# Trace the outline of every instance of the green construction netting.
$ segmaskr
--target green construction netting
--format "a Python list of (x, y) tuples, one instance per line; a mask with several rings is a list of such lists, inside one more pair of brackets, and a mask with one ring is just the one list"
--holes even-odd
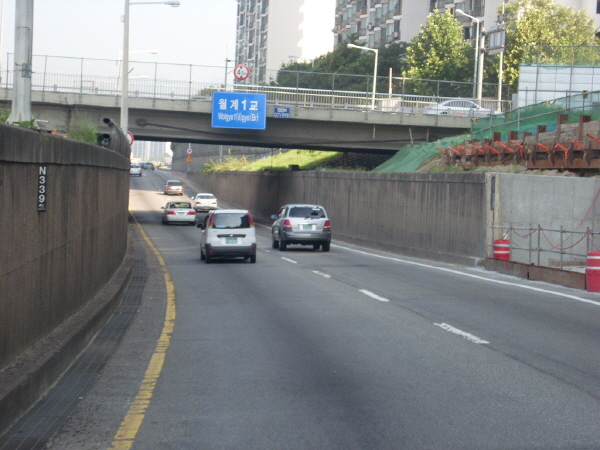
[(589, 115), (594, 120), (600, 120), (600, 91), (595, 91), (536, 104), (514, 110), (504, 114), (473, 120), (472, 125), (472, 134), (447, 138), (431, 143), (427, 143), (405, 146), (393, 157), (372, 171), (377, 172), (416, 172), (429, 158), (440, 154), (436, 147), (446, 148), (461, 144), (466, 140), (491, 139), (494, 132), (501, 132), (501, 140), (508, 140), (510, 131), (518, 131), (521, 137), (525, 131), (536, 135), (538, 125), (546, 125), (546, 131), (556, 131), (558, 117), (559, 113), (568, 115), (567, 123), (578, 123), (580, 115)]
[(567, 123), (578, 123), (580, 115), (590, 115), (593, 120), (600, 120), (600, 92), (596, 91), (567, 97), (559, 98), (551, 101), (539, 103), (521, 108), (502, 114), (480, 119), (474, 120), (472, 124), (472, 138), (477, 140), (482, 139), (492, 139), (494, 131), (502, 134), (500, 140), (508, 140), (510, 131), (517, 131), (520, 137), (526, 132), (536, 135), (538, 125), (546, 125), (546, 131), (556, 131), (559, 113), (568, 115)]
[(469, 138), (469, 135), (460, 135), (460, 136), (445, 138), (431, 143), (427, 143), (408, 145), (399, 150), (395, 155), (384, 163), (373, 170), (373, 172), (416, 172), (427, 160), (433, 156), (440, 155), (440, 151), (435, 148), (438, 147), (445, 149), (450, 146), (453, 147), (458, 144), (462, 144), (465, 140)]

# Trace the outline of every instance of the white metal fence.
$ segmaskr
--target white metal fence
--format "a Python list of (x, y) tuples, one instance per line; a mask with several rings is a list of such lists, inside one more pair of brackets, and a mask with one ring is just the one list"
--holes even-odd
[[(372, 110), (373, 93), (368, 91), (364, 92), (339, 90), (312, 89), (299, 87), (283, 87), (267, 85), (256, 86), (243, 84), (227, 83), (227, 72), (222, 82), (210, 81), (216, 79), (218, 74), (224, 75), (221, 67), (133, 62), (129, 64), (134, 69), (129, 78), (129, 97), (183, 100), (211, 100), (213, 91), (240, 91), (266, 94), (268, 103), (273, 105), (315, 108), (362, 110)], [(119, 96), (121, 92), (120, 61), (56, 57), (34, 57), (32, 81), (32, 90), (37, 91), (75, 93), (99, 95)], [(411, 114), (421, 114), (426, 107), (435, 105), (452, 97), (446, 97), (391, 93), (375, 93), (375, 111)], [(495, 99), (481, 100), (480, 105), (484, 108), (494, 111), (499, 108), (508, 108), (508, 103), (504, 102), (500, 105)], [(13, 72), (6, 71), (1, 74), (0, 88), (12, 88)], [(469, 111), (461, 115), (469, 116)]]

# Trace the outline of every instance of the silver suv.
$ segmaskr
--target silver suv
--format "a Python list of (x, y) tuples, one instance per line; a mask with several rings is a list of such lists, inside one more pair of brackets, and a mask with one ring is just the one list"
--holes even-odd
[(331, 233), (331, 223), (324, 208), (319, 205), (293, 204), (289, 204), (281, 207), (278, 214), (270, 216), (275, 221), (272, 226), (272, 247), (284, 252), (289, 244), (312, 245), (314, 250), (321, 248), (325, 252), (330, 251)]

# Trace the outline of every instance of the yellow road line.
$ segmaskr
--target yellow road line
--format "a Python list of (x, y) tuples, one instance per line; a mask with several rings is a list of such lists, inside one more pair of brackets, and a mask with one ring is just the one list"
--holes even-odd
[(128, 450), (132, 447), (134, 440), (143, 421), (157, 382), (163, 367), (165, 355), (170, 343), (171, 337), (174, 327), (176, 312), (174, 286), (164, 260), (161, 255), (152, 243), (143, 229), (136, 221), (138, 228), (144, 239), (158, 258), (160, 266), (163, 268), (167, 295), (167, 302), (165, 318), (161, 334), (142, 381), (139, 391), (120, 426), (113, 440), (111, 449)]

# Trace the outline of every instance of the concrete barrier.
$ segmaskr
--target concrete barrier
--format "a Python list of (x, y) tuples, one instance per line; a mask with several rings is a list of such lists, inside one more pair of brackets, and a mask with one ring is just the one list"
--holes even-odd
[[(111, 308), (98, 307), (96, 303), (112, 304), (119, 295), (118, 289), (112, 294), (106, 293), (116, 273), (124, 283), (127, 278), (126, 255), (128, 240), (129, 148), (122, 145), (112, 150), (10, 125), (0, 124), (0, 287), (0, 412), (0, 432), (14, 417), (6, 417), (5, 401), (10, 400), (13, 410), (25, 411), (56, 378), (90, 339)], [(93, 304), (98, 312), (86, 315), (80, 329), (64, 334), (65, 340), (52, 340), (53, 344), (40, 354), (34, 354), (50, 336), (54, 336), (83, 311), (89, 312)], [(41, 362), (46, 360), (38, 371), (25, 369), (18, 358)], [(16, 380), (19, 371), (26, 374), (26, 380)]]
[(288, 203), (316, 203), (325, 206), (332, 221), (332, 231), (335, 238), (375, 248), (444, 261), (476, 265), (485, 255), (487, 202), (486, 177), (484, 173), (376, 173), (354, 172), (228, 172), (216, 174), (187, 173), (187, 178), (228, 203), (251, 210), (260, 219), (267, 221), (271, 214), (277, 213), (279, 206)]

